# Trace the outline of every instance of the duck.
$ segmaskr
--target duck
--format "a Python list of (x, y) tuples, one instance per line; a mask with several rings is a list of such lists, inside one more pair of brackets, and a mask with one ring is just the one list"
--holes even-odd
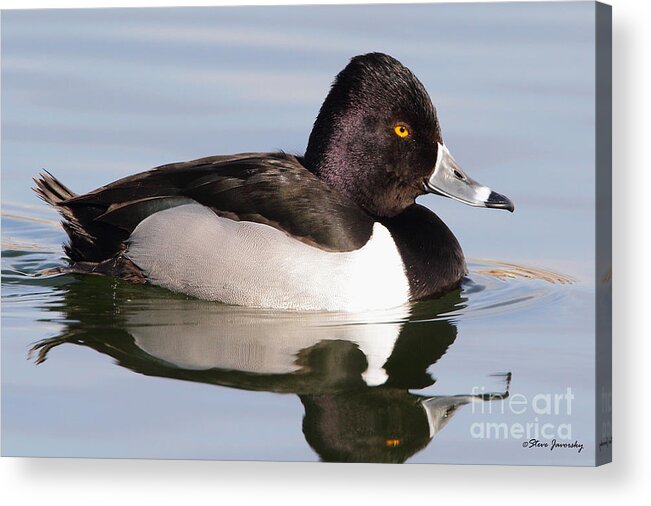
[(511, 200), (470, 178), (453, 158), (443, 140), (437, 112), (423, 84), (408, 68), (391, 56), (376, 52), (354, 56), (335, 78), (315, 120), (303, 157), (282, 152), (220, 155), (160, 166), (110, 183), (85, 194), (76, 194), (46, 170), (34, 179), (36, 194), (60, 213), (68, 240), (64, 247), (67, 264), (60, 272), (108, 276), (136, 283), (154, 285), (191, 297), (233, 305), (284, 310), (349, 312), (383, 310), (442, 295), (458, 288), (468, 271), (458, 239), (434, 212), (415, 201), (428, 192), (477, 207), (515, 210)]

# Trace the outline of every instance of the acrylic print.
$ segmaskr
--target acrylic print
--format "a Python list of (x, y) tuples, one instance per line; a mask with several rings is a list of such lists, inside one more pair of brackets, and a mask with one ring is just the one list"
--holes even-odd
[(610, 9), (590, 2), (312, 6), (3, 11), (2, 16), (2, 453), (6, 456), (87, 457), (411, 463), (480, 463), (590, 466), (610, 461)]

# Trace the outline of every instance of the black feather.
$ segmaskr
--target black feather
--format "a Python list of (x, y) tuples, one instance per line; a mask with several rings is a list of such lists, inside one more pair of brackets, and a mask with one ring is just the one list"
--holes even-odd
[(41, 198), (58, 210), (64, 219), (63, 224), (70, 239), (65, 251), (73, 262), (102, 262), (124, 251), (126, 240), (141, 221), (154, 213), (177, 206), (194, 202), (210, 207), (218, 214), (232, 219), (258, 222), (273, 226), (301, 240), (326, 250), (337, 251), (352, 251), (364, 245), (372, 233), (373, 219), (350, 200), (332, 189), (301, 165), (295, 157), (283, 153), (271, 154), (258, 153), (204, 158), (193, 161), (166, 165), (119, 180), (83, 195), (75, 195), (48, 172), (36, 180), (35, 190)]

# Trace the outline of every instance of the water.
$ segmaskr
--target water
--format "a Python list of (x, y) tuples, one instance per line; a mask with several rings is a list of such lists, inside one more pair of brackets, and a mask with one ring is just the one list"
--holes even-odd
[[(5, 455), (240, 459), (589, 464), (594, 450), (594, 183), (592, 10), (589, 3), (214, 9), (184, 9), (3, 12), (2, 28), (2, 450)], [(430, 195), (419, 201), (435, 210), (457, 235), (469, 260), (470, 272), (461, 289), (442, 298), (395, 310), (356, 315), (252, 310), (194, 300), (152, 287), (135, 286), (109, 279), (41, 274), (62, 264), (60, 245), (65, 238), (56, 216), (30, 193), (31, 177), (44, 167), (79, 192), (158, 164), (220, 153), (280, 149), (300, 153), (304, 149), (309, 129), (333, 76), (352, 55), (378, 49), (398, 57), (420, 77), (437, 105), (447, 145), (469, 174), (516, 201), (516, 214), (475, 209)], [(524, 433), (543, 430), (584, 444), (584, 450), (523, 448)], [(545, 398), (559, 399), (553, 409), (545, 410)]]

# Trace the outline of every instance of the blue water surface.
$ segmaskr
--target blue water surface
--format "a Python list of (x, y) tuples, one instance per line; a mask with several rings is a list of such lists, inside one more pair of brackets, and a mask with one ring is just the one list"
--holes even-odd
[[(590, 2), (538, 3), (3, 11), (2, 16), (2, 447), (3, 455), (285, 460), (336, 460), (587, 465), (594, 460), (595, 179), (594, 4)], [(34, 275), (63, 263), (60, 245), (65, 238), (55, 213), (40, 203), (31, 190), (31, 177), (46, 168), (79, 193), (160, 164), (216, 154), (256, 151), (303, 153), (312, 123), (336, 73), (355, 55), (371, 51), (388, 52), (413, 70), (436, 104), (446, 145), (470, 175), (515, 200), (515, 214), (472, 208), (431, 195), (420, 199), (453, 229), (470, 260), (471, 274), (462, 289), (445, 298), (398, 311), (371, 315), (295, 314), (234, 308), (188, 299), (152, 287), (132, 286), (113, 280)], [(518, 431), (538, 431), (547, 423), (550, 437), (584, 444), (584, 450), (522, 448), (529, 438)], [(545, 409), (546, 398), (559, 399), (551, 411)], [(512, 398), (528, 403), (514, 408)]]

